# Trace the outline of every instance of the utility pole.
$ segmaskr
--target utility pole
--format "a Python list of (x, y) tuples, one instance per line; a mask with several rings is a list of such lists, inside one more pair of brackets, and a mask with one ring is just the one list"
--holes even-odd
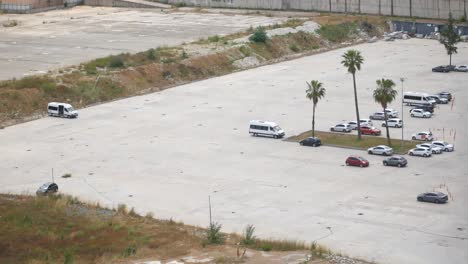
[(209, 215), (210, 229), (212, 224), (212, 219), (211, 206), (211, 202), (210, 195), (208, 196), (209, 200)]
[(54, 171), (52, 167), (52, 175), (51, 173), (52, 179), (53, 184), (54, 182)]
[(401, 133), (401, 142), (400, 151), (403, 150), (404, 131), (404, 127), (405, 125), (403, 120), (404, 118), (403, 100), (404, 98), (404, 84), (405, 78), (403, 77), (400, 78), (401, 84), (401, 118), (402, 122)]

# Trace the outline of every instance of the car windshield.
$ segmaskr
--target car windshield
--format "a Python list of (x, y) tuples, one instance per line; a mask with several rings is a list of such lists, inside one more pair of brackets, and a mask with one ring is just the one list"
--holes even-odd
[(73, 107), (70, 107), (65, 109), (69, 112), (70, 112), (74, 111)]
[(278, 126), (275, 126), (271, 128), (275, 131), (279, 131), (282, 129)]

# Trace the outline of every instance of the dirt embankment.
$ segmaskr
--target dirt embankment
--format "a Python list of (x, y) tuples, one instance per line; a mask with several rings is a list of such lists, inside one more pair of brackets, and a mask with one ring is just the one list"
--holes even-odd
[(180, 264), (203, 263), (209, 264), (220, 263), (235, 263), (274, 264), (287, 263), (322, 264), (342, 263), (367, 264), (360, 261), (334, 254), (327, 249), (318, 245), (308, 246), (301, 242), (291, 241), (260, 240), (255, 238), (253, 229), (250, 237), (233, 234), (215, 233), (220, 239), (215, 242), (208, 240), (208, 230), (179, 223), (169, 220), (157, 220), (150, 214), (141, 216), (122, 205), (114, 209), (103, 208), (96, 204), (86, 204), (71, 196), (55, 195), (36, 197), (20, 195), (8, 195), (0, 194), (0, 263), (51, 263), (84, 263), (176, 263)]
[[(45, 114), (47, 103), (53, 101), (67, 102), (78, 108), (139, 94), (162, 90), (181, 84), (226, 74), (236, 71), (311, 54), (364, 41), (373, 36), (381, 36), (386, 26), (384, 18), (377, 17), (331, 15), (313, 18), (322, 25), (316, 32), (313, 25), (317, 22), (293, 19), (283, 24), (260, 29), (250, 29), (249, 31), (225, 36), (214, 36), (191, 43), (175, 47), (161, 47), (134, 54), (123, 54), (101, 58), (77, 66), (62, 69), (40, 76), (32, 76), (0, 83), (0, 127), (6, 126), (40, 117)], [(257, 31), (266, 31), (266, 39), (249, 40), (249, 36), (262, 34)]]

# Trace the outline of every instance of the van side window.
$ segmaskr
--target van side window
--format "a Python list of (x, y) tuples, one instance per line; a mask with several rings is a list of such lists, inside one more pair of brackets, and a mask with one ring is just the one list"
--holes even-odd
[(48, 109), (50, 110), (57, 111), (58, 109), (58, 108), (53, 106), (49, 106)]

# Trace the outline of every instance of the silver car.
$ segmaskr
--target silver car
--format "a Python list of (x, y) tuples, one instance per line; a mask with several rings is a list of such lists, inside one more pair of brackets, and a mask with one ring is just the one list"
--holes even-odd
[(450, 152), (454, 151), (454, 145), (452, 144), (450, 144), (444, 141), (432, 141), (432, 144), (437, 146), (441, 147), (443, 151)]
[(443, 149), (441, 147), (434, 144), (426, 143), (422, 143), (424, 144), (419, 144), (415, 146), (418, 148), (425, 148), (431, 150), (432, 154), (442, 154)]
[(377, 145), (379, 146), (372, 147), (368, 149), (368, 154), (374, 154), (388, 156), (393, 154), (393, 149), (387, 146), (383, 145)]
[[(384, 112), (376, 112), (371, 115), (368, 117), (372, 120), (385, 120), (385, 116)], [(388, 116), (387, 117), (388, 119)]]
[(410, 150), (409, 149), (409, 154), (410, 156), (414, 156), (431, 157), (432, 155), (432, 154), (431, 150), (426, 148), (421, 148), (417, 147)]
[(346, 124), (338, 124), (335, 126), (330, 128), (331, 131), (336, 132), (347, 132), (347, 133), (351, 132), (352, 128), (351, 129), (350, 125)]

